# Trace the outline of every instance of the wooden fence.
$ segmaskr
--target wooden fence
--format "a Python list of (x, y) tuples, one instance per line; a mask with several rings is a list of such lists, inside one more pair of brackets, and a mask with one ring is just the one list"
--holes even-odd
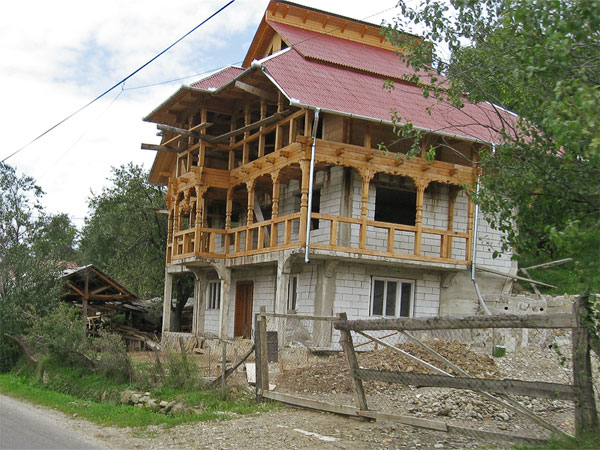
[[(402, 319), (348, 320), (345, 313), (339, 314), (333, 324), (340, 333), (340, 339), (352, 381), (356, 407), (338, 405), (269, 390), (269, 374), (267, 356), (267, 314), (261, 312), (256, 319), (256, 353), (257, 368), (256, 391), (258, 399), (269, 398), (298, 406), (372, 419), (388, 420), (425, 428), (450, 432), (459, 432), (474, 437), (515, 441), (534, 441), (539, 440), (505, 432), (485, 431), (448, 424), (442, 421), (403, 415), (390, 414), (369, 410), (362, 381), (380, 381), (413, 385), (473, 390), (480, 393), (484, 398), (512, 411), (555, 433), (566, 434), (564, 431), (535, 414), (511, 397), (512, 395), (571, 401), (575, 404), (575, 429), (577, 434), (598, 426), (598, 421), (593, 389), (590, 359), (590, 334), (584, 322), (586, 316), (585, 301), (580, 299), (574, 305), (573, 314), (499, 315), (458, 318), (446, 317)], [(572, 356), (573, 384), (566, 384), (503, 379), (475, 378), (411, 334), (411, 331), (487, 329), (499, 328), (572, 329)], [(434, 374), (360, 368), (358, 362), (352, 333), (357, 334), (378, 345), (403, 354), (429, 369)], [(456, 376), (416, 357), (385, 341), (367, 333), (375, 330), (397, 332), (416, 344), (445, 366), (451, 368)], [(332, 318), (314, 317), (319, 320), (332, 320)], [(309, 321), (311, 315), (304, 318)]]

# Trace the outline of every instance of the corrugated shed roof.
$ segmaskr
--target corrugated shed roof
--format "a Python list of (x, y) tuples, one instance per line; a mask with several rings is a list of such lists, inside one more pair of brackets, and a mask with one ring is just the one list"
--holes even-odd
[(303, 56), (307, 58), (326, 62), (340, 66), (356, 69), (389, 78), (401, 79), (407, 76), (411, 76), (416, 72), (407, 66), (395, 52), (388, 50), (316, 32), (272, 21), (267, 21), (281, 36)]
[(409, 121), (415, 126), (425, 130), (493, 143), (498, 138), (494, 132), (487, 127), (479, 124), (490, 124), (498, 129), (500, 122), (497, 111), (489, 103), (473, 104), (466, 103), (464, 108), (458, 109), (447, 103), (439, 103), (436, 99), (424, 97), (419, 87), (404, 83), (396, 83), (393, 90), (384, 89), (381, 77), (304, 58), (300, 53), (293, 49), (263, 62), (263, 66), (268, 74), (281, 88), (288, 97), (304, 105), (361, 117), (390, 122), (393, 110), (397, 111), (403, 123)]
[(245, 70), (241, 67), (233, 66), (229, 66), (201, 80), (195, 82), (190, 85), (190, 87), (206, 90), (210, 90), (217, 89), (234, 79), (237, 76)]

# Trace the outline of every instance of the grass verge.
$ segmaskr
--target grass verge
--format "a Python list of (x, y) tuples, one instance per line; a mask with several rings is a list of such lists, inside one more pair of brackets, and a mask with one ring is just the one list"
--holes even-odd
[[(96, 398), (106, 391), (107, 386), (102, 384), (96, 375), (79, 375), (79, 380), (71, 383), (76, 370), (64, 369), (61, 373), (62, 377), (60, 382), (54, 384), (73, 391), (91, 394), (84, 397), (47, 388), (37, 378), (12, 373), (0, 374), (0, 393), (58, 410), (69, 415), (75, 415), (100, 425), (122, 427), (145, 427), (151, 425), (161, 425), (168, 427), (186, 423), (194, 423), (199, 421), (224, 420), (238, 415), (255, 413), (269, 409), (269, 405), (257, 405), (249, 396), (236, 396), (226, 400), (221, 399), (218, 393), (213, 391), (188, 391), (172, 389), (160, 389), (152, 391), (152, 396), (160, 399), (181, 401), (190, 406), (194, 407), (196, 412), (173, 416), (125, 405), (119, 404), (113, 400), (99, 401), (90, 398)], [(108, 386), (111, 392), (116, 392), (120, 386)]]

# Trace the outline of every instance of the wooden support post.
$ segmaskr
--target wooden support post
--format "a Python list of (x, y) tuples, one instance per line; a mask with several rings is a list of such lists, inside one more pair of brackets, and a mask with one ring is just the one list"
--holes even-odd
[[(260, 158), (264, 156), (265, 144), (264, 126), (259, 127), (258, 151), (258, 157)], [(266, 115), (266, 102), (263, 100), (261, 100), (260, 105), (260, 120), (265, 119)]]
[(221, 394), (224, 399), (226, 396), (226, 378), (225, 374), (226, 374), (227, 352), (227, 342), (226, 340), (222, 340), (222, 359), (221, 370), (222, 374), (221, 381)]
[(367, 151), (371, 150), (372, 146), (371, 135), (371, 124), (367, 122), (364, 126), (364, 141), (363, 146), (366, 147)]
[(260, 311), (261, 312), (258, 332), (260, 335), (260, 357), (261, 387), (260, 385), (261, 392), (268, 391), (269, 389), (269, 370), (268, 366), (267, 343), (267, 322), (266, 317), (261, 314), (266, 313), (266, 308), (263, 306), (261, 306)]
[(313, 117), (312, 110), (307, 109), (305, 110), (304, 121), (304, 136), (306, 137), (310, 137), (312, 132), (312, 127)]
[(578, 438), (585, 434), (593, 433), (599, 431), (599, 424), (594, 395), (590, 354), (590, 337), (588, 328), (587, 319), (589, 313), (587, 309), (588, 296), (581, 295), (575, 301), (573, 307), (573, 312), (577, 320), (577, 327), (572, 329), (573, 385), (575, 389), (576, 400), (575, 403), (575, 425), (576, 435)]
[(308, 216), (308, 201), (309, 179), (310, 175), (309, 164), (310, 164), (309, 160), (303, 159), (300, 163), (302, 175), (301, 186), (300, 213), (300, 222), (298, 242), (302, 247), (306, 245), (306, 235)]
[[(448, 216), (448, 225), (447, 227), (448, 231), (453, 231), (453, 224), (455, 205), (456, 199), (460, 190), (458, 187), (450, 185), (449, 188), (450, 192), (449, 193)], [(452, 258), (452, 251), (453, 239), (451, 235), (445, 235), (446, 239), (445, 245), (442, 245), (442, 250), (441, 258)]]
[(370, 181), (372, 177), (370, 170), (366, 169), (361, 171), (362, 185), (361, 212), (361, 221), (359, 237), (359, 249), (366, 249), (367, 231), (367, 224), (368, 202)]
[[(248, 194), (247, 215), (247, 225), (248, 227), (254, 223), (254, 187), (253, 182), (248, 182), (247, 185)], [(252, 248), (252, 230), (249, 228), (247, 228), (246, 233), (246, 251), (250, 251)]]
[(423, 208), (424, 200), (424, 193), (426, 186), (426, 182), (417, 183), (416, 210), (416, 214), (415, 223), (416, 228), (414, 246), (414, 254), (418, 257), (421, 253), (422, 227)]
[[(352, 378), (356, 403), (359, 410), (367, 410), (368, 407), (362, 380), (358, 378), (357, 371), (359, 368), (353, 343), (351, 333), (349, 330), (341, 330), (341, 337), (340, 341), (343, 347), (349, 369), (349, 373)], [(340, 313), (338, 316), (340, 320), (347, 320), (347, 313)]]
[(278, 171), (271, 174), (272, 182), (273, 180), (272, 203), (272, 212), (271, 216), (272, 222), (270, 247), (275, 247), (277, 244), (278, 235), (277, 224), (273, 221), (278, 218), (279, 207), (280, 193), (280, 172)]
[(233, 192), (233, 188), (227, 189), (226, 205), (226, 209), (225, 228), (226, 232), (225, 237), (225, 245), (224, 252), (226, 255), (229, 251), (231, 235), (230, 231), (231, 229), (232, 206), (233, 201), (232, 198)]
[[(248, 164), (249, 160), (249, 143), (246, 141), (249, 135), (249, 131), (245, 131), (243, 137), (244, 141), (242, 149), (243, 149), (242, 156), (242, 165)], [(251, 123), (251, 117), (249, 105), (244, 105), (244, 125), (247, 126)]]

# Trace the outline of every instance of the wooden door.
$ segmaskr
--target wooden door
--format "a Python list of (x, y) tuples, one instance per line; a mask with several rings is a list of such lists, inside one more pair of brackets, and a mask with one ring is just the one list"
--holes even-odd
[(250, 338), (252, 329), (252, 318), (253, 296), (253, 282), (251, 281), (236, 282), (235, 316), (234, 327), (234, 337)]

